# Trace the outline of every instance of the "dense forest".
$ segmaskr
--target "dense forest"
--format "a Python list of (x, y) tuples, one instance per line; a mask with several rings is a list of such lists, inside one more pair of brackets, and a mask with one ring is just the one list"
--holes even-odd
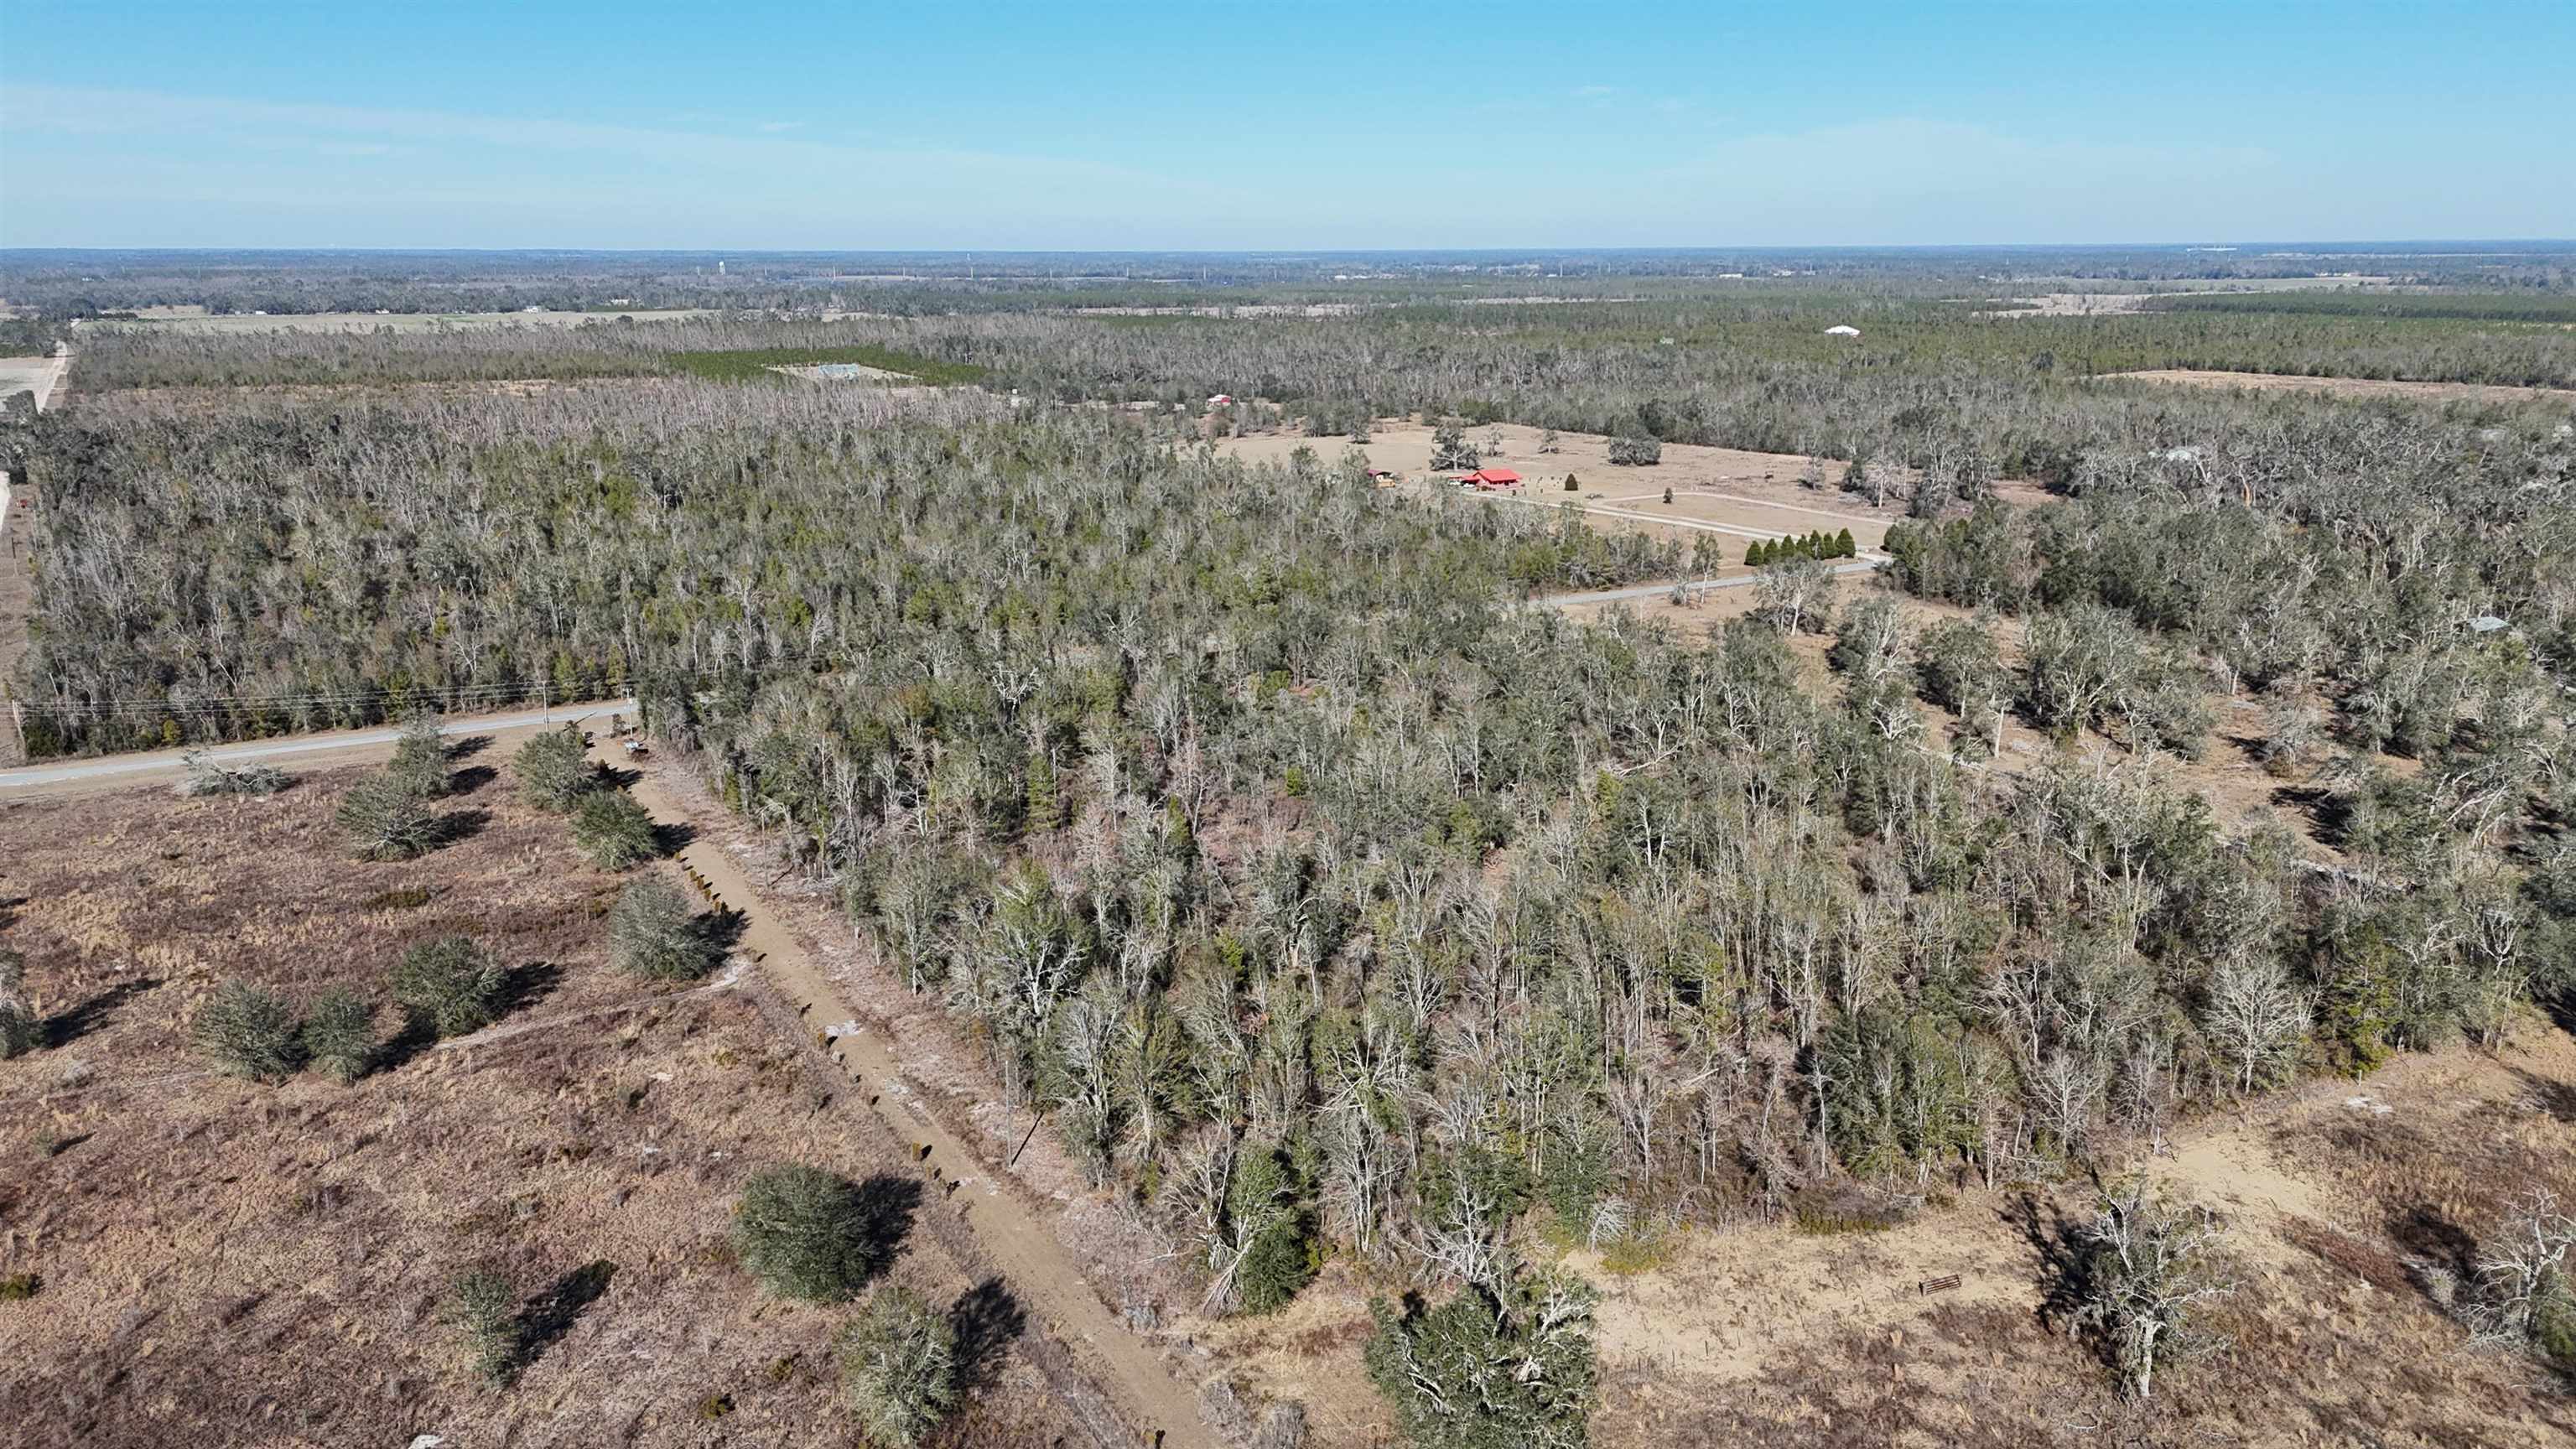
[[(2486, 411), (2168, 394), (2066, 376), (2131, 366), (2317, 364), (2575, 381), (2576, 341), (2455, 321), (2212, 312), (2110, 319), (1976, 319), (1954, 304), (1794, 295), (1758, 302), (1426, 309), (1287, 321), (981, 316), (830, 324), (759, 319), (433, 336), (83, 337), (80, 408), (40, 419), (20, 446), (45, 491), (37, 629), (18, 692), (40, 753), (237, 736), (524, 697), (637, 693), (650, 729), (839, 894), (853, 928), (974, 1042), (1010, 1103), (1037, 1106), (1080, 1163), (1179, 1242), (1215, 1310), (1275, 1308), (1332, 1252), (1470, 1287), (1487, 1316), (1387, 1318), (1370, 1365), (1397, 1400), (1461, 1334), (1519, 1336), (1531, 1371), (1502, 1407), (1538, 1443), (1590, 1392), (1579, 1288), (1518, 1260), (1510, 1225), (1640, 1255), (1676, 1225), (1768, 1216), (1891, 1222), (1945, 1181), (2045, 1179), (2243, 1093), (2503, 1029), (2528, 1001), (2569, 1011), (2575, 982), (2576, 457), (2563, 404)], [(1326, 434), (1406, 411), (1907, 464), (1924, 474), (1884, 576), (1689, 636), (1615, 612), (1594, 626), (1522, 602), (1531, 591), (1674, 577), (1678, 545), (1592, 532), (1574, 515), (1378, 489), (1328, 435), (1288, 467), (1246, 468), (1098, 404), (1232, 391), (1284, 401)], [(981, 372), (986, 385), (926, 399), (846, 387), (669, 376), (675, 354), (864, 346)], [(2206, 749), (2225, 697), (2263, 701), (2267, 759), (2312, 815), (2228, 823), (2153, 767)], [(638, 380), (518, 394), (424, 388), (207, 398), (123, 389), (259, 381), (600, 377)], [(2009, 716), (2069, 744), (2019, 775), (1986, 768)], [(1831, 684), (1807, 682), (1792, 630), (1831, 632)], [(1993, 496), (2008, 475), (2060, 496), (2018, 509)], [(1960, 607), (1929, 625), (1899, 607), (1904, 593)], [(1813, 334), (1842, 315), (1864, 328), (1857, 348)]]
[[(2576, 387), (2576, 331), (2462, 316), (2385, 317), (2259, 308), (2072, 317), (1989, 312), (1983, 301), (1766, 286), (1722, 297), (1358, 305), (1343, 315), (1194, 315), (1187, 308), (1103, 315), (1024, 309), (822, 319), (821, 312), (739, 313), (664, 322), (612, 314), (575, 326), (523, 324), (401, 332), (270, 332), (247, 338), (152, 324), (95, 324), (82, 335), (84, 385), (93, 389), (595, 378), (683, 373), (693, 353), (883, 347), (945, 367), (974, 367), (996, 388), (1049, 399), (1189, 402), (1220, 391), (1280, 401), (1338, 433), (1362, 415), (1441, 412), (1609, 432), (1620, 418), (1666, 439), (1796, 449), (1784, 434), (1794, 425), (1839, 443), (1904, 446), (1905, 435), (1974, 437), (1991, 452), (2015, 436), (2072, 431), (2053, 415), (2081, 406), (2103, 373), (2172, 368)], [(2564, 397), (2542, 396), (2531, 405), (2568, 416)], [(1857, 339), (1825, 334), (1838, 323), (1859, 327)]]

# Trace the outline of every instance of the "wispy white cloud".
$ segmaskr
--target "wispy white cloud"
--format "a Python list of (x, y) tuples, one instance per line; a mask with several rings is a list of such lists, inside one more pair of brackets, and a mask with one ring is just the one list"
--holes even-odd
[[(525, 244), (616, 243), (596, 228), (649, 223), (655, 237), (672, 237), (674, 212), (688, 213), (689, 245), (910, 245), (999, 221), (1015, 244), (1040, 244), (1020, 228), (1066, 225), (1108, 245), (1144, 216), (1253, 214), (1262, 210), (1260, 195), (1183, 170), (1171, 173), (1079, 157), (927, 145), (855, 145), (798, 135), (799, 121), (761, 123), (756, 131), (622, 125), (579, 120), (42, 86), (0, 86), (0, 131), (15, 139), (10, 149), (37, 162), (13, 180), (12, 237), (28, 235), (49, 194), (91, 197), (125, 187), (135, 208), (153, 198), (150, 162), (184, 159), (208, 196), (266, 196), (309, 216), (381, 217), (383, 227), (418, 227), (426, 217), (442, 232), (473, 221), (477, 197), (485, 214), (552, 220), (543, 234), (519, 233)], [(247, 155), (284, 149), (350, 156), (417, 153), (417, 170), (378, 194), (353, 193), (337, 175), (296, 201), (297, 179)], [(445, 196), (444, 212), (424, 204), (432, 193)], [(56, 216), (50, 229), (69, 229), (74, 219)]]

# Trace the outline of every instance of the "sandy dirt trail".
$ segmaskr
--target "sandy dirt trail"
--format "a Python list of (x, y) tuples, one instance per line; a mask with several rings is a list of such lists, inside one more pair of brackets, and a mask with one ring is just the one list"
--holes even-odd
[[(920, 1165), (944, 1190), (929, 1210), (960, 1214), (1014, 1292), (1035, 1310), (1141, 1429), (1140, 1442), (1175, 1449), (1190, 1445), (1217, 1449), (1217, 1440), (1200, 1420), (1195, 1393), (1175, 1375), (1152, 1346), (1121, 1324), (1064, 1254), (1041, 1214), (1019, 1199), (976, 1152), (935, 1118), (906, 1084), (888, 1042), (856, 1023), (857, 1014), (775, 915), (762, 907), (758, 890), (735, 859), (704, 838), (676, 857), (711, 900), (743, 915), (745, 928), (738, 947), (793, 1005), (883, 1120), (920, 1157)], [(631, 790), (657, 821), (689, 823), (690, 813), (648, 766)]]

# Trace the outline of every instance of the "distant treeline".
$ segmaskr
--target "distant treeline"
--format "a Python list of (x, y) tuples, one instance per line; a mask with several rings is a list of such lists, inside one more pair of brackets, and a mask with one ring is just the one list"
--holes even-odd
[[(412, 331), (381, 339), (285, 330), (224, 334), (132, 324), (83, 328), (82, 388), (490, 380), (648, 375), (673, 370), (667, 355), (698, 352), (793, 353), (808, 361), (830, 349), (886, 347), (942, 367), (980, 367), (994, 384), (1060, 400), (1190, 402), (1218, 392), (1272, 399), (1342, 430), (1360, 415), (1431, 411), (1606, 432), (1626, 431), (1649, 401), (1723, 423), (1677, 432), (1646, 428), (1664, 440), (1776, 447), (1785, 429), (1745, 418), (1815, 415), (1824, 397), (1877, 396), (1889, 418), (1996, 416), (1986, 447), (2028, 423), (2023, 398), (2068, 397), (2071, 384), (2101, 373), (2173, 368), (2576, 387), (2576, 331), (2461, 317), (2389, 317), (2211, 307), (2095, 317), (1984, 316), (1952, 299), (1763, 284), (1735, 292), (1547, 303), (1402, 302), (1338, 315), (1127, 316), (997, 310), (823, 320), (819, 314), (734, 313), (680, 320)], [(1867, 434), (1866, 422), (1818, 417), (1808, 431)], [(1844, 322), (1861, 329), (1859, 338), (1826, 335)]]
[(2228, 294), (2189, 294), (2160, 298), (2147, 305), (2154, 310), (2406, 319), (2424, 318), (2576, 324), (2576, 292), (2499, 292), (2443, 293), (2334, 290)]

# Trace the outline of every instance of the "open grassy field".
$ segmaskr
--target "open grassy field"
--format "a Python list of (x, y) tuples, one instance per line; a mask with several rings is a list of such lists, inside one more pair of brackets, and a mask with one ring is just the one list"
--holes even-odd
[[(1542, 452), (1542, 429), (1508, 424), (1470, 430), (1470, 440), (1482, 448), (1497, 435), (1504, 446), (1485, 454), (1485, 466), (1508, 468), (1523, 475), (1523, 488), (1512, 494), (1461, 493), (1494, 506), (1581, 506), (1604, 531), (1638, 530), (1686, 542), (1712, 539), (1727, 563), (1709, 577), (1741, 577), (1744, 549), (1757, 540), (1849, 529), (1861, 550), (1875, 550), (1904, 512), (1895, 504), (1875, 509), (1839, 490), (1846, 464), (1838, 460), (1666, 443), (1660, 464), (1645, 467), (1615, 466), (1608, 462), (1609, 438), (1561, 432), (1552, 452)], [(1447, 475), (1430, 472), (1434, 431), (1427, 425), (1390, 422), (1359, 447), (1373, 467), (1392, 470), (1415, 484)], [(1283, 462), (1302, 446), (1329, 464), (1351, 445), (1348, 439), (1276, 433), (1220, 439), (1219, 452), (1254, 462)], [(1562, 485), (1570, 473), (1579, 486), (1571, 492)]]
[[(0, 1304), (0, 1422), (11, 1445), (402, 1444), (423, 1433), (457, 1444), (849, 1444), (854, 1432), (837, 1402), (832, 1338), (849, 1311), (769, 1300), (734, 1262), (726, 1239), (735, 1195), (749, 1172), (785, 1160), (823, 1165), (863, 1185), (896, 1279), (951, 1310), (982, 1386), (939, 1444), (1043, 1444), (1064, 1427), (1047, 1389), (1015, 1347), (1022, 1309), (941, 1246), (920, 1220), (936, 1206), (900, 1143), (849, 1104), (754, 976), (735, 968), (694, 987), (644, 986), (607, 966), (602, 912), (618, 883), (570, 857), (561, 822), (513, 799), (487, 751), (459, 760), (455, 843), (407, 865), (352, 863), (330, 819), (353, 770), (317, 772), (273, 799), (179, 801), (162, 790), (0, 805), (0, 942), (26, 955), (48, 1045), (0, 1068), (0, 1276), (34, 1274), (34, 1297)], [(391, 1032), (383, 975), (408, 944), (449, 932), (477, 937), (508, 967), (510, 1007), (494, 1027), (440, 1043), (404, 1033), (376, 1073), (344, 1088), (309, 1073), (272, 1087), (211, 1074), (183, 1045), (187, 1020), (222, 979), (263, 981), (302, 1001), (330, 985), (359, 990)], [(479, 1263), (510, 1275), (531, 1349), (515, 1385), (500, 1391), (469, 1378), (439, 1306), (455, 1273)]]

